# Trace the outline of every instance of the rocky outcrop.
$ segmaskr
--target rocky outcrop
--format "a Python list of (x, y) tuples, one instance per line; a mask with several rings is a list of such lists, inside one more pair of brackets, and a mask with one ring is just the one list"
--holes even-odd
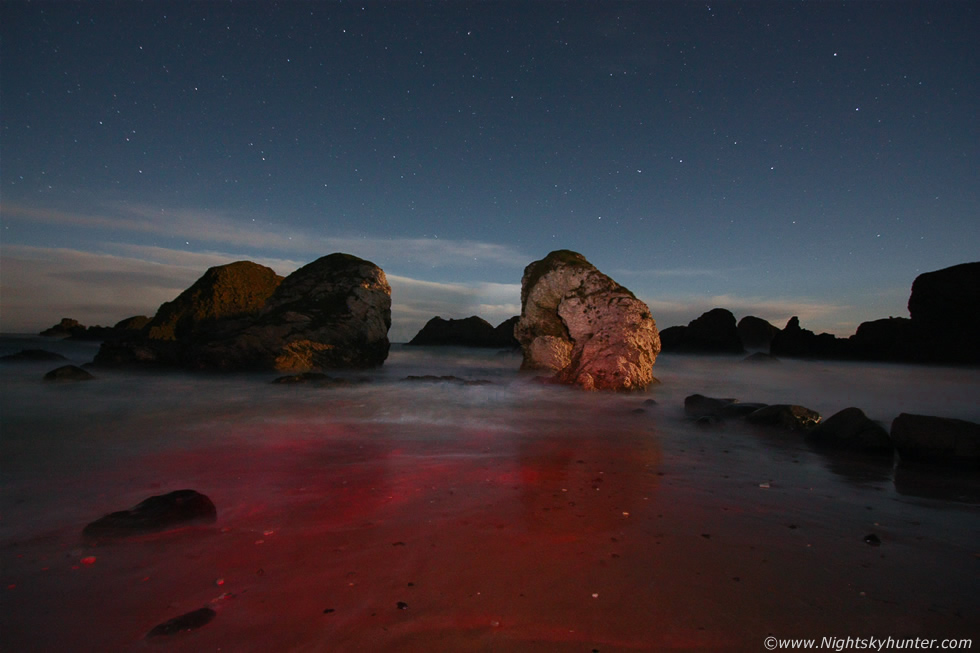
[(877, 453), (891, 455), (893, 447), (890, 437), (884, 427), (871, 420), (860, 408), (850, 407), (836, 413), (818, 424), (807, 433), (808, 442), (816, 447), (857, 451), (865, 453)]
[(930, 463), (970, 468), (980, 470), (980, 424), (963, 420), (903, 413), (894, 419), (891, 430), (891, 439), (903, 462)]
[(916, 347), (911, 321), (906, 318), (886, 318), (862, 323), (858, 327), (855, 334), (848, 339), (850, 357), (861, 360), (892, 361), (909, 360)]
[(150, 497), (131, 509), (111, 513), (87, 525), (82, 532), (84, 537), (95, 540), (121, 538), (164, 531), (193, 524), (212, 523), (217, 519), (216, 509), (210, 498), (194, 490), (186, 489)]
[(815, 334), (811, 331), (801, 328), (798, 316), (793, 316), (787, 323), (784, 329), (775, 334), (771, 342), (770, 351), (771, 355), (798, 358), (818, 358), (829, 359), (847, 357), (842, 352), (840, 342), (834, 335), (827, 333)]
[[(431, 319), (408, 344), (415, 346), (454, 346), (507, 348), (516, 346), (517, 343), (513, 335), (513, 325), (517, 318), (513, 318), (503, 323), (496, 328), (482, 318), (475, 316), (463, 319), (444, 319), (438, 316)], [(508, 323), (511, 327), (507, 333)]]
[(753, 316), (746, 316), (737, 322), (737, 332), (742, 345), (746, 350), (754, 352), (769, 352), (771, 343), (779, 329), (764, 319)]
[(735, 316), (728, 309), (716, 308), (703, 314), (684, 327), (671, 327), (660, 333), (663, 352), (719, 354), (726, 353), (738, 354), (745, 351), (738, 333)]
[(390, 289), (383, 271), (372, 263), (348, 254), (330, 254), (300, 268), (283, 280), (269, 269), (250, 262), (241, 262), (210, 269), (199, 281), (173, 301), (163, 305), (152, 321), (135, 337), (103, 344), (95, 361), (99, 365), (155, 364), (205, 370), (275, 370), (295, 373), (327, 369), (376, 367), (384, 362), (389, 348), (387, 333), (390, 326)]
[(523, 349), (522, 368), (554, 371), (554, 381), (590, 389), (626, 390), (643, 389), (654, 381), (652, 368), (661, 347), (657, 329), (648, 307), (628, 290), (598, 270), (583, 255), (567, 250), (559, 250), (526, 266), (522, 280), (522, 312), (514, 332)]
[(40, 332), (40, 336), (49, 337), (66, 338), (71, 336), (80, 330), (84, 331), (86, 327), (80, 324), (77, 320), (70, 318), (62, 318), (59, 323)]
[(917, 351), (914, 359), (920, 361), (952, 363), (980, 363), (980, 339), (976, 338), (980, 322), (980, 262), (972, 262), (922, 274), (914, 280), (908, 305)]

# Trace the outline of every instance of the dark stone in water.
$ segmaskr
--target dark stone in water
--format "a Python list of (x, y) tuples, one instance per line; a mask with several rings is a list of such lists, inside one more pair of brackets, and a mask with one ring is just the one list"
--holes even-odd
[(980, 470), (980, 424), (963, 420), (931, 416), (902, 413), (893, 421), (890, 436), (903, 462), (910, 462), (936, 464)]
[(864, 542), (872, 546), (881, 546), (881, 540), (876, 534), (872, 533), (865, 536), (864, 538)]
[(475, 380), (469, 380), (451, 375), (440, 376), (432, 375), (411, 375), (404, 378), (403, 381), (433, 383), (453, 383), (463, 385), (485, 385), (492, 384), (492, 381), (479, 379)]
[(758, 409), (745, 417), (747, 421), (754, 424), (783, 427), (788, 429), (805, 431), (817, 425), (821, 418), (819, 413), (798, 405), (777, 404)]
[(204, 607), (179, 616), (162, 623), (154, 627), (147, 635), (147, 637), (171, 636), (184, 631), (194, 630), (203, 627), (212, 621), (217, 614), (212, 608)]
[(822, 421), (808, 433), (807, 438), (810, 443), (818, 447), (853, 450), (868, 453), (879, 453), (891, 456), (893, 449), (892, 444), (887, 431), (879, 424), (868, 418), (860, 408), (849, 407)]
[(214, 523), (217, 517), (215, 506), (207, 496), (190, 489), (186, 489), (148, 498), (130, 510), (120, 511), (109, 514), (91, 523), (84, 528), (83, 535), (90, 538), (117, 538), (158, 532), (196, 523)]
[(17, 353), (7, 355), (0, 357), (0, 361), (7, 362), (45, 362), (63, 360), (68, 360), (60, 354), (41, 349), (24, 349)]
[(93, 380), (95, 377), (85, 370), (77, 366), (71, 365), (65, 365), (51, 371), (44, 375), (43, 381), (48, 382), (64, 382)]
[(694, 394), (685, 398), (684, 403), (685, 413), (690, 416), (697, 418), (707, 416), (718, 416), (724, 407), (737, 402), (735, 398), (715, 398), (709, 397), (699, 394)]
[(400, 601), (396, 604), (397, 609), (401, 610), (405, 610), (408, 608), (408, 604), (406, 602)]

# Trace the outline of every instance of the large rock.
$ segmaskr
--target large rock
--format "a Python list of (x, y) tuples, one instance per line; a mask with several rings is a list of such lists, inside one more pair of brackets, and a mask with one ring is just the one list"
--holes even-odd
[(438, 316), (431, 319), (424, 326), (408, 344), (420, 346), (456, 346), (479, 347), (508, 347), (516, 345), (513, 335), (513, 323), (510, 324), (510, 333), (506, 333), (507, 321), (496, 328), (482, 318), (475, 316), (463, 319), (444, 319)]
[(977, 334), (980, 323), (980, 262), (972, 262), (922, 274), (914, 280), (908, 305), (918, 351), (915, 359), (926, 362), (980, 363), (980, 339)]
[(215, 522), (217, 518), (216, 508), (210, 498), (194, 490), (184, 488), (164, 495), (151, 496), (131, 509), (111, 513), (87, 525), (83, 531), (84, 537), (92, 539), (113, 539), (165, 531), (189, 525)]
[(813, 428), (820, 422), (821, 416), (817, 412), (800, 405), (776, 404), (763, 407), (748, 414), (745, 418), (748, 422), (759, 425), (781, 427), (790, 430), (807, 431)]
[(336, 368), (362, 368), (382, 365), (390, 348), (387, 333), (390, 326), (390, 289), (383, 271), (372, 263), (347, 254), (332, 254), (316, 260), (283, 279), (268, 268), (247, 261), (209, 269), (201, 279), (172, 302), (165, 303), (153, 320), (134, 336), (104, 343), (94, 361), (99, 365), (152, 364), (210, 370), (272, 370), (299, 372)]
[(914, 353), (917, 348), (911, 322), (908, 318), (887, 318), (860, 323), (855, 334), (848, 339), (853, 357), (862, 360), (901, 361), (914, 359)]
[(147, 337), (152, 340), (189, 340), (210, 324), (220, 320), (258, 314), (284, 279), (269, 268), (249, 261), (239, 261), (230, 264), (209, 268), (201, 278), (172, 301), (162, 304), (153, 318), (145, 327)]
[(980, 470), (980, 424), (957, 419), (902, 413), (892, 422), (891, 437), (902, 461), (908, 462), (935, 463), (946, 465), (971, 468)]
[(728, 309), (716, 308), (703, 314), (684, 327), (672, 327), (661, 332), (661, 341), (664, 352), (704, 353), (708, 354), (731, 353), (741, 353), (745, 351), (738, 333), (735, 316)]
[(582, 254), (560, 249), (526, 266), (522, 280), (522, 312), (514, 332), (525, 354), (521, 369), (541, 369), (553, 371), (555, 381), (591, 389), (628, 390), (643, 389), (653, 382), (652, 368), (661, 347), (657, 329), (648, 307), (628, 290), (598, 270)]
[(297, 270), (284, 279), (256, 316), (222, 321), (200, 336), (184, 356), (184, 366), (204, 369), (245, 370), (249, 369), (299, 372), (341, 368), (366, 368), (380, 366), (387, 357), (390, 345), (387, 334), (391, 324), (391, 290), (383, 270), (372, 263), (351, 255), (338, 253), (323, 257)]
[(737, 332), (743, 346), (746, 350), (756, 352), (769, 352), (771, 343), (779, 329), (764, 319), (753, 316), (744, 316), (737, 324)]
[(80, 324), (77, 320), (70, 318), (62, 318), (59, 323), (40, 332), (40, 336), (51, 337), (66, 338), (83, 331), (87, 328)]
[(850, 407), (838, 412), (819, 423), (808, 432), (807, 438), (810, 443), (818, 447), (856, 451), (867, 453), (878, 453), (891, 455), (893, 448), (891, 440), (885, 428), (869, 418), (860, 408)]

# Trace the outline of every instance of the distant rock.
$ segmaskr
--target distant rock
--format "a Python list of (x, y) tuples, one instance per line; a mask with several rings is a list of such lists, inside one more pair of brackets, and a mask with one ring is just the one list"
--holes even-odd
[(40, 336), (51, 337), (66, 338), (71, 336), (75, 333), (86, 328), (76, 320), (71, 318), (62, 318), (59, 323), (51, 327), (40, 332)]
[(84, 537), (92, 539), (111, 539), (160, 532), (188, 525), (215, 522), (217, 518), (216, 508), (210, 498), (194, 490), (186, 489), (150, 497), (131, 509), (111, 513), (87, 525), (83, 531)]
[(470, 380), (452, 375), (445, 375), (441, 376), (431, 375), (409, 375), (403, 379), (403, 381), (412, 382), (435, 383), (448, 383), (460, 385), (476, 386), (481, 385), (489, 385), (493, 382), (483, 379)]
[(807, 433), (807, 441), (818, 447), (891, 455), (893, 447), (890, 437), (884, 427), (872, 420), (859, 408), (849, 407), (821, 421)]
[(914, 358), (918, 361), (952, 363), (980, 363), (980, 340), (977, 336), (980, 319), (980, 262), (972, 262), (918, 275), (913, 283), (908, 307), (918, 351)]
[(769, 352), (771, 343), (779, 329), (764, 319), (753, 316), (745, 316), (737, 323), (737, 332), (743, 346), (746, 350), (754, 352)]
[(165, 303), (155, 317), (135, 336), (103, 344), (94, 363), (101, 365), (154, 364), (204, 370), (275, 370), (295, 373), (327, 369), (376, 367), (384, 362), (390, 348), (387, 333), (390, 326), (390, 289), (383, 271), (372, 263), (348, 254), (330, 254), (300, 268), (283, 280), (268, 268), (246, 261), (210, 269), (204, 276), (172, 302)]
[(731, 398), (717, 398), (709, 397), (699, 394), (696, 394), (685, 397), (684, 402), (684, 409), (686, 414), (691, 417), (719, 416), (724, 408), (729, 405), (737, 403), (737, 399)]
[(482, 318), (475, 316), (463, 319), (444, 319), (438, 316), (431, 319), (408, 344), (415, 346), (446, 346), (491, 347), (503, 348), (517, 345), (513, 335), (513, 325), (508, 335), (501, 332), (506, 329), (507, 321), (496, 328)]
[(706, 354), (743, 353), (744, 349), (738, 333), (734, 315), (726, 309), (716, 308), (703, 314), (684, 327), (672, 327), (661, 332), (661, 341), (664, 352), (702, 353)]
[(348, 386), (370, 382), (370, 379), (360, 379), (354, 380), (329, 376), (323, 373), (317, 372), (304, 372), (302, 373), (278, 377), (272, 381), (273, 384), (286, 385), (308, 385), (318, 387), (331, 387)]
[(48, 382), (63, 382), (86, 381), (96, 379), (93, 375), (80, 367), (73, 365), (66, 365), (52, 370), (44, 375), (43, 381)]
[(801, 328), (798, 316), (793, 316), (787, 323), (784, 329), (775, 334), (770, 347), (770, 353), (775, 356), (798, 358), (809, 358), (832, 359), (849, 357), (845, 353), (846, 341), (840, 341), (832, 334), (822, 333), (817, 336), (814, 332)]
[(67, 360), (63, 355), (41, 349), (24, 349), (19, 352), (0, 357), (0, 361), (7, 362), (47, 362), (63, 360)]
[(891, 439), (903, 462), (928, 463), (970, 468), (980, 470), (980, 424), (963, 420), (931, 416), (902, 413), (893, 421), (891, 429)]
[(791, 430), (806, 431), (816, 426), (821, 420), (819, 413), (799, 405), (777, 404), (761, 408), (749, 414), (745, 418), (747, 422), (759, 425), (782, 427)]
[(525, 354), (521, 369), (547, 369), (555, 372), (554, 380), (588, 389), (621, 390), (640, 390), (653, 382), (652, 368), (660, 348), (660, 338), (648, 307), (628, 290), (600, 272), (583, 255), (567, 250), (558, 250), (526, 267), (522, 280), (522, 312), (514, 332)]
[(514, 316), (502, 322), (495, 327), (496, 339), (500, 348), (515, 349), (519, 348), (520, 344), (515, 335), (515, 330), (521, 316)]

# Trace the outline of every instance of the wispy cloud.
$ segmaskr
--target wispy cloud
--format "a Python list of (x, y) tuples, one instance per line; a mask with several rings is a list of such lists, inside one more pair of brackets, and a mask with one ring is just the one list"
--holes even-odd
[(515, 248), (499, 244), (463, 239), (418, 238), (396, 237), (391, 238), (326, 235), (309, 230), (296, 229), (270, 220), (267, 216), (233, 215), (227, 212), (198, 209), (165, 209), (136, 203), (114, 202), (104, 204), (104, 213), (78, 212), (4, 204), (0, 209), (5, 220), (66, 226), (98, 232), (111, 231), (113, 241), (123, 240), (126, 233), (158, 235), (185, 241), (189, 248), (228, 250), (298, 255), (308, 261), (332, 252), (347, 252), (372, 261), (384, 268), (399, 264), (423, 264), (431, 268), (489, 265), (523, 268), (530, 259)]

